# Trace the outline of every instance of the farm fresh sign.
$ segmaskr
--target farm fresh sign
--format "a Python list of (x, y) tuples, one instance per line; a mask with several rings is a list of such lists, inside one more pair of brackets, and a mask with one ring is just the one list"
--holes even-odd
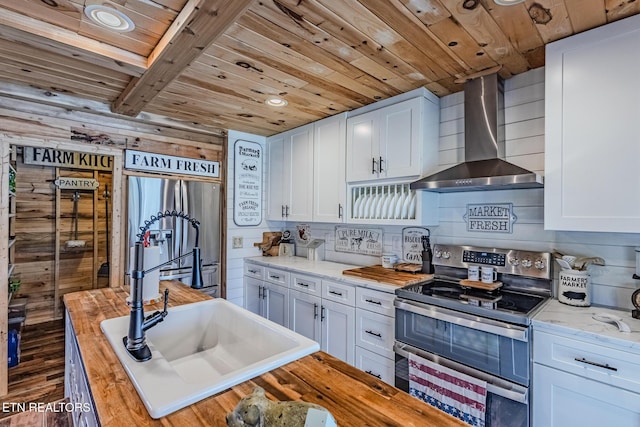
[(480, 232), (488, 232), (509, 233), (513, 233), (513, 224), (517, 218), (513, 212), (513, 203), (493, 203), (491, 204), (467, 204), (466, 211), (463, 218), (467, 225), (467, 231)]
[(126, 150), (125, 155), (125, 169), (149, 172), (171, 173), (191, 175), (215, 178), (219, 178), (219, 162), (172, 156), (132, 150)]

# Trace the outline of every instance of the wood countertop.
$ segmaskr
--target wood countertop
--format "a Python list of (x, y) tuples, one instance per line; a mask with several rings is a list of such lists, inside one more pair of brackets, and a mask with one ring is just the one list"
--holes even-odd
[[(320, 404), (332, 412), (339, 426), (419, 426), (458, 427), (466, 424), (351, 366), (323, 352), (317, 352), (252, 379), (157, 420), (151, 418), (119, 361), (100, 329), (100, 322), (104, 319), (128, 315), (129, 309), (125, 302), (128, 291), (122, 288), (106, 288), (67, 294), (63, 298), (76, 333), (80, 351), (99, 419), (103, 427), (128, 426), (225, 426), (225, 415), (232, 410), (241, 398), (251, 393), (255, 386), (262, 386), (271, 400), (301, 400)], [(207, 295), (173, 281), (163, 281), (160, 288), (170, 288), (170, 307), (210, 299)], [(162, 308), (158, 306), (145, 307), (147, 311)]]

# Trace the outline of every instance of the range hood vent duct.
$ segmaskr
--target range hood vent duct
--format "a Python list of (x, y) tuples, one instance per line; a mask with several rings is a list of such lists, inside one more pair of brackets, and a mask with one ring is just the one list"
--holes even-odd
[(496, 73), (470, 80), (465, 84), (464, 95), (465, 144), (465, 162), (423, 178), (410, 184), (410, 189), (444, 192), (539, 188), (543, 186), (543, 178), (537, 174), (503, 160), (505, 155), (504, 120), (504, 106), (503, 83)]

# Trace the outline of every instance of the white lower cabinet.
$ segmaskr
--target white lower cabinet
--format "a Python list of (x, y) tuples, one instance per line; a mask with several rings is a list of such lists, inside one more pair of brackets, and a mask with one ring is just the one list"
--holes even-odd
[(74, 330), (67, 312), (65, 312), (65, 369), (64, 396), (69, 399), (74, 409), (72, 416), (73, 426), (90, 427), (99, 426), (91, 393), (89, 388), (85, 370), (79, 350)]
[(592, 427), (610, 426), (623, 427), (640, 426), (640, 355), (633, 352), (604, 346), (595, 339), (590, 341), (534, 330), (532, 418), (534, 427), (562, 427), (569, 426)]
[[(288, 272), (257, 266), (250, 265), (245, 267), (244, 286), (245, 290), (244, 307), (248, 310), (283, 326), (289, 327), (289, 307)], [(264, 273), (264, 280), (261, 278)]]
[(393, 347), (395, 334), (394, 330), (395, 322), (393, 303), (395, 294), (359, 287), (356, 290), (356, 367), (381, 379), (390, 385), (394, 385), (395, 379), (395, 367)]
[[(322, 350), (352, 365), (355, 360), (355, 309), (352, 304), (348, 305), (304, 291), (291, 289), (289, 296), (289, 328), (300, 334), (316, 341), (320, 344)], [(321, 280), (322, 295), (331, 291), (344, 296), (347, 292), (344, 287), (353, 289), (353, 287), (341, 284), (341, 288), (337, 289), (335, 284)]]

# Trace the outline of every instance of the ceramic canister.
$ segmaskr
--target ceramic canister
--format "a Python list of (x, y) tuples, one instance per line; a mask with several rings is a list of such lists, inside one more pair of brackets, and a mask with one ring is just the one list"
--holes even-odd
[(383, 254), (381, 258), (381, 262), (383, 267), (386, 268), (394, 268), (395, 264), (399, 263), (398, 262), (398, 256), (394, 254)]
[(558, 300), (562, 303), (573, 306), (587, 307), (591, 305), (591, 287), (590, 278), (586, 271), (568, 270), (562, 270), (559, 274)]

